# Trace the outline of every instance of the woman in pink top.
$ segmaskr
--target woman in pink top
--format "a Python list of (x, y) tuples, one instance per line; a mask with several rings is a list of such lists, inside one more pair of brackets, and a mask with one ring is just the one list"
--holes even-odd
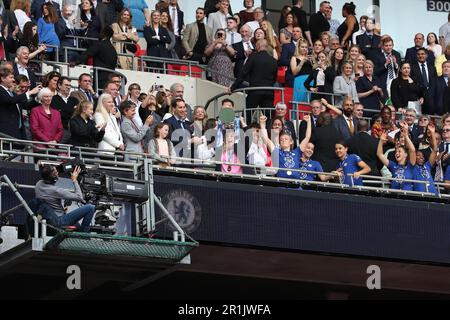
[[(38, 94), (37, 98), (41, 105), (32, 109), (30, 117), (30, 124), (33, 141), (49, 142), (55, 144), (60, 142), (63, 136), (64, 131), (61, 119), (60, 112), (50, 106), (53, 95), (50, 89), (44, 87)], [(39, 147), (46, 147), (43, 145), (35, 145)], [(53, 148), (54, 146), (50, 145), (47, 147)]]
[[(221, 162), (226, 163), (241, 164), (235, 151), (235, 134), (234, 130), (227, 130), (225, 140), (222, 151)], [(224, 172), (234, 174), (242, 174), (243, 172), (242, 167), (238, 165), (234, 165), (222, 164), (221, 167), (221, 171)]]

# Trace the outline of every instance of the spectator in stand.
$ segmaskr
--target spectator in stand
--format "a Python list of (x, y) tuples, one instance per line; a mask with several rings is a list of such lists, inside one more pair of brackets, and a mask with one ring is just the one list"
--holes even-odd
[(443, 48), (439, 44), (437, 35), (433, 32), (432, 32), (427, 35), (427, 45), (426, 49), (434, 53), (434, 57), (437, 58), (442, 55), (442, 50)]
[(257, 122), (250, 124), (249, 128), (251, 131), (251, 140), (246, 157), (249, 165), (258, 166), (251, 169), (254, 170), (255, 174), (261, 174), (263, 175), (272, 174), (271, 170), (264, 167), (272, 168), (272, 161), (269, 153), (260, 133), (261, 127)]
[(331, 34), (331, 31), (330, 33), (331, 35), (330, 40), (330, 55), (334, 54), (334, 53), (338, 48), (342, 48), (341, 47), (339, 40), (339, 37), (336, 35)]
[(142, 126), (143, 122), (140, 117), (140, 109), (142, 102), (138, 100), (141, 93), (141, 89), (140, 85), (136, 83), (131, 83), (128, 88), (128, 92), (125, 99), (134, 103), (136, 110), (135, 115), (133, 119), (133, 122), (137, 124), (138, 126)]
[(434, 110), (436, 114), (441, 115), (450, 112), (450, 88), (448, 82), (450, 78), (450, 61), (445, 61), (442, 66), (443, 71), (441, 76), (437, 78), (435, 90), (434, 95), (435, 99), (434, 106)]
[(242, 70), (244, 65), (247, 60), (249, 56), (253, 54), (255, 49), (251, 41), (252, 35), (252, 31), (250, 27), (246, 24), (241, 27), (240, 32), (243, 41), (237, 43), (232, 46), (235, 51), (235, 55), (232, 60), (235, 64), (234, 71), (234, 75), (236, 79)]
[(440, 27), (439, 32), (439, 43), (443, 49), (444, 48), (448, 46), (449, 44), (450, 46), (450, 12), (448, 15), (448, 22), (447, 22)]
[(309, 28), (311, 35), (311, 39), (313, 43), (317, 40), (319, 40), (322, 33), (330, 30), (330, 24), (326, 16), (327, 12), (330, 11), (330, 1), (322, 1), (320, 4), (319, 11), (311, 15), (309, 23)]
[(282, 44), (280, 63), (281, 65), (289, 68), (290, 66), (290, 62), (292, 57), (295, 53), (299, 40), (302, 39), (302, 33), (300, 27), (294, 27), (293, 32), (292, 40), (290, 43), (286, 44)]
[(69, 126), (69, 122), (73, 115), (76, 108), (79, 103), (77, 99), (71, 96), (70, 97), (71, 84), (71, 80), (67, 77), (64, 76), (59, 78), (57, 83), (58, 93), (52, 97), (51, 106), (60, 112), (63, 126), (64, 130), (64, 135), (61, 141), (61, 143), (67, 144), (71, 142)]
[(234, 17), (228, 17), (227, 20), (226, 38), (228, 46), (232, 46), (234, 44), (242, 41), (242, 37), (238, 31), (238, 23), (236, 18)]
[(353, 117), (357, 119), (358, 122), (363, 119), (364, 113), (364, 106), (360, 103), (355, 103), (353, 114)]
[[(134, 26), (136, 26), (138, 30), (142, 30), (144, 26), (146, 20), (150, 20), (150, 11), (148, 7), (147, 2), (144, 0), (123, 0), (124, 4), (124, 8), (128, 8), (130, 11), (134, 21)], [(143, 36), (143, 32), (138, 32), (138, 34), (141, 38)]]
[(374, 65), (372, 61), (368, 60), (364, 64), (364, 72), (363, 76), (359, 78), (356, 82), (356, 87), (360, 103), (364, 105), (368, 109), (376, 110), (380, 109), (383, 105), (383, 100), (384, 94), (382, 89), (380, 80), (374, 75)]
[[(425, 38), (425, 37), (422, 33), (418, 33), (417, 35), (416, 33), (414, 40), (415, 46), (407, 49), (405, 56), (405, 61), (410, 63), (414, 63), (418, 61), (418, 56), (417, 54), (419, 50), (420, 49), (424, 48)], [(429, 51), (428, 49), (424, 49), (428, 51), (427, 60), (428, 64), (433, 65), (435, 61), (435, 57), (433, 51)]]
[[(450, 158), (450, 119), (449, 115), (445, 115), (445, 119), (449, 119), (447, 121), (443, 122), (442, 127), (442, 140), (438, 147), (437, 165), (436, 172), (436, 181), (443, 181), (444, 179), (443, 174), (449, 171), (448, 159)], [(450, 179), (445, 178), (446, 181)]]
[(28, 65), (30, 58), (29, 50), (26, 46), (22, 46), (17, 49), (16, 53), (17, 59), (17, 63), (14, 64), (14, 76), (16, 77), (20, 74), (27, 76), (27, 77), (30, 81), (30, 89), (32, 89), (36, 87), (37, 78), (34, 72)]
[[(82, 36), (84, 31), (85, 30), (80, 29), (76, 29), (75, 24), (76, 23), (75, 18), (73, 15), (73, 6), (68, 4), (67, 4), (62, 7), (61, 17), (55, 25), (55, 30), (58, 37), (60, 41), (61, 47), (65, 47), (74, 48), (78, 47), (78, 39), (71, 38), (74, 36)], [(68, 63), (79, 60), (80, 52), (75, 50), (67, 50), (67, 61), (65, 59), (65, 53), (62, 48), (59, 52), (59, 61), (63, 61)]]
[(355, 81), (356, 81), (361, 77), (364, 75), (364, 65), (366, 61), (366, 57), (362, 54), (358, 55), (355, 66), (355, 72), (354, 70), (355, 76)]
[[(153, 11), (151, 15), (151, 20), (146, 22), (144, 29), (144, 36), (147, 42), (147, 55), (160, 58), (171, 58), (170, 53), (167, 49), (166, 45), (170, 43), (171, 39), (167, 29), (161, 26), (160, 20), (161, 14), (159, 11)], [(151, 68), (161, 68), (163, 64), (150, 62), (146, 64)]]
[[(120, 12), (118, 22), (113, 23), (111, 27), (114, 33), (112, 38), (115, 42), (113, 44), (118, 55), (119, 54), (134, 54), (137, 52), (137, 48), (135, 44), (139, 41), (139, 37), (135, 27), (133, 27), (133, 24), (131, 12), (129, 9), (125, 8)], [(118, 56), (118, 67), (122, 69), (131, 70), (136, 70), (137, 66), (137, 59), (133, 57), (122, 56)], [(121, 43), (123, 42), (121, 41), (128, 42), (128, 44)]]
[(278, 56), (277, 61), (281, 56), (281, 45), (276, 35), (272, 25), (269, 20), (264, 20), (261, 24), (261, 29), (264, 30), (266, 36), (265, 38), (268, 42), (269, 46), (273, 48), (274, 50), (274, 55), (276, 51), (277, 58)]
[(399, 53), (393, 49), (394, 43), (391, 37), (387, 36), (381, 39), (381, 50), (374, 52), (373, 61), (375, 65), (375, 75), (380, 79), (385, 98), (389, 97), (390, 95), (389, 91), (391, 87), (391, 83), (396, 77), (401, 61), (401, 57)]
[(111, 26), (114, 22), (118, 21), (118, 14), (122, 11), (124, 7), (123, 0), (102, 0), (101, 4), (98, 0), (97, 0), (96, 11), (97, 16), (100, 18), (101, 30), (106, 26)]
[(27, 90), (21, 94), (17, 94), (12, 90), (15, 84), (14, 75), (11, 70), (4, 68), (0, 68), (0, 105), (2, 106), (0, 109), (0, 127), (1, 132), (18, 139), (22, 139), (25, 138), (25, 127), (22, 121), (22, 112), (21, 105), (27, 102), (31, 96), (36, 94), (40, 91), (41, 87), (37, 87), (29, 91)]
[[(173, 99), (180, 98), (181, 100), (182, 98), (185, 103), (186, 108), (187, 112), (187, 119), (191, 120), (192, 119), (193, 109), (189, 104), (188, 105), (184, 99), (184, 87), (182, 84), (178, 83), (175, 83), (171, 85), (170, 89), (170, 93)], [(171, 100), (169, 104), (173, 103), (172, 102), (172, 100)]]
[(315, 152), (312, 159), (318, 161), (322, 165), (324, 172), (330, 172), (336, 169), (339, 161), (334, 150), (335, 148), (335, 144), (342, 139), (339, 133), (336, 129), (332, 122), (332, 118), (329, 112), (322, 112), (318, 117), (317, 122), (317, 126), (314, 131), (311, 141), (315, 146)]
[[(125, 147), (125, 151), (129, 152), (144, 153), (144, 139), (150, 126), (154, 123), (155, 119), (151, 114), (147, 117), (142, 125), (135, 123), (133, 119), (137, 116), (135, 104), (130, 101), (123, 101), (120, 106), (121, 111), (123, 116), (123, 120), (121, 124), (121, 131), (124, 141)], [(139, 157), (131, 155), (125, 155), (125, 161), (130, 160), (135, 160)]]
[(437, 57), (435, 61), (435, 65), (437, 73), (438, 76), (442, 76), (442, 67), (443, 63), (449, 60), (450, 60), (450, 45), (448, 45), (445, 49), (443, 54), (441, 56)]
[(434, 103), (435, 103), (434, 94), (436, 89), (437, 77), (437, 73), (434, 65), (427, 62), (428, 52), (425, 48), (420, 48), (422, 49), (417, 50), (417, 61), (411, 63), (411, 78), (417, 83), (421, 86), (424, 93), (424, 101), (422, 105), (422, 109), (423, 113), (428, 114), (435, 114)]
[(233, 70), (233, 64), (230, 57), (234, 57), (235, 51), (232, 46), (229, 46), (226, 41), (226, 31), (223, 29), (218, 29), (215, 35), (215, 39), (205, 50), (205, 56), (209, 58), (208, 68), (211, 69), (212, 77), (212, 81), (216, 83), (227, 87), (232, 84)]
[(317, 62), (318, 57), (317, 57), (319, 53), (320, 53), (324, 51), (324, 47), (321, 40), (318, 40), (314, 42), (312, 50), (312, 54), (311, 55), (313, 63), (316, 64)]
[[(13, 13), (14, 11), (14, 16), (16, 20), (21, 32), (23, 32), (24, 24), (32, 20), (29, 18), (30, 12), (30, 1), (24, 0), (12, 0), (11, 2), (10, 9)], [(34, 19), (36, 21), (42, 16), (40, 15)]]
[(310, 29), (307, 20), (307, 15), (305, 10), (303, 10), (303, 4), (304, 6), (303, 0), (292, 0), (292, 13), (296, 16), (298, 25), (301, 28), (303, 36), (304, 39), (307, 40), (308, 45), (311, 46), (313, 45), (313, 42), (312, 42)]
[[(111, 27), (107, 26), (102, 31), (100, 34), (100, 41), (94, 42), (92, 46), (89, 47), (87, 51), (83, 52), (83, 53), (80, 59), (83, 64), (87, 64), (88, 57), (93, 57), (93, 66), (100, 67), (108, 69), (113, 70), (117, 67), (117, 62), (118, 58), (117, 53), (114, 47), (111, 42), (111, 39), (113, 35), (113, 31)], [(111, 72), (103, 71), (98, 71), (98, 87), (102, 88), (108, 80), (107, 80)]]
[[(142, 102), (141, 106), (139, 109), (139, 123), (144, 123), (147, 118), (151, 115), (154, 119), (153, 123), (149, 126), (150, 128), (145, 136), (143, 141), (145, 149), (148, 145), (149, 141), (154, 137), (154, 130), (157, 124), (162, 123), (162, 118), (157, 112), (157, 108), (155, 100), (153, 95), (149, 94), (146, 99)], [(138, 122), (132, 120), (136, 123)]]
[(178, 0), (169, 0), (169, 6), (164, 10), (160, 13), (166, 12), (170, 18), (171, 25), (173, 30), (172, 30), (175, 37), (175, 44), (174, 49), (177, 57), (183, 57), (185, 53), (182, 47), (181, 40), (183, 32), (185, 28), (184, 19), (184, 12), (180, 8), (178, 4)]
[(259, 40), (265, 39), (268, 42), (268, 46), (267, 50), (268, 54), (276, 60), (278, 60), (278, 55), (276, 50), (270, 45), (268, 40), (267, 40), (267, 36), (265, 31), (261, 28), (257, 28), (254, 33), (254, 37), (252, 39), (253, 46), (256, 47), (256, 42)]
[[(310, 100), (319, 100), (325, 98), (328, 102), (332, 101), (330, 93), (333, 93), (333, 88), (334, 74), (331, 69), (327, 54), (322, 51), (318, 56), (317, 62), (313, 66), (313, 70), (305, 81), (305, 88), (309, 91), (313, 92), (311, 95)], [(324, 95), (319, 93), (329, 93)]]
[(25, 24), (23, 28), (23, 32), (19, 34), (19, 46), (26, 46), (29, 50), (29, 59), (34, 59), (36, 56), (38, 60), (44, 59), (43, 56), (46, 50), (45, 44), (39, 45), (39, 41), (37, 31), (37, 25), (33, 22), (30, 21)]
[(345, 19), (343, 23), (339, 27), (337, 31), (342, 48), (349, 48), (353, 38), (353, 34), (359, 30), (359, 25), (357, 20), (355, 11), (356, 7), (353, 2), (345, 3), (342, 10), (342, 15)]
[(54, 6), (48, 3), (44, 3), (42, 6), (42, 11), (43, 15), (38, 19), (37, 24), (37, 30), (39, 38), (39, 43), (47, 45), (46, 54), (46, 60), (56, 61), (56, 50), (54, 46), (60, 47), (60, 41), (57, 35), (55, 30), (55, 26), (58, 22), (59, 18), (56, 11)]
[[(36, 101), (34, 96), (30, 96), (26, 101), (16, 104), (19, 106), (19, 110), (23, 110), (21, 112), (22, 116), (23, 124), (25, 135), (26, 140), (32, 140), (29, 122), (29, 116), (32, 108), (40, 104)], [(23, 75), (19, 75), (16, 79), (16, 83), (15, 92), (17, 96), (24, 94), (28, 91), (30, 87), (30, 83), (27, 77)], [(12, 63), (10, 71), (12, 72)]]
[[(84, 27), (83, 36), (86, 37), (98, 39), (102, 28), (101, 24), (100, 17), (98, 17), (92, 0), (82, 0), (79, 6), (80, 19), (80, 25), (83, 29)], [(90, 41), (81, 41), (81, 46), (87, 48), (92, 42)]]
[(294, 13), (290, 12), (286, 14), (285, 23), (285, 27), (281, 29), (280, 30), (280, 42), (283, 46), (283, 44), (287, 44), (292, 42), (293, 34), (294, 27), (298, 27), (298, 23), (294, 14)]
[(227, 25), (227, 18), (231, 16), (229, 12), (229, 0), (220, 0), (219, 5), (219, 11), (212, 13), (208, 16), (207, 22), (209, 27), (212, 29), (214, 35), (217, 31), (219, 29), (226, 29)]
[[(357, 155), (353, 154), (348, 154), (348, 145), (346, 141), (340, 141), (335, 144), (335, 151), (337, 156), (340, 160), (336, 170), (342, 183), (346, 184), (350, 186), (363, 186), (363, 179), (359, 176), (368, 174), (371, 170), (369, 166)], [(353, 177), (350, 176), (353, 175)]]
[(94, 107), (92, 102), (84, 100), (77, 106), (72, 118), (71, 117), (69, 125), (71, 136), (72, 145), (91, 148), (97, 148), (98, 143), (103, 139), (107, 122), (104, 122), (100, 125), (96, 125), (95, 121), (92, 119), (94, 112)]
[[(389, 106), (385, 106), (381, 109), (380, 114), (380, 121), (375, 121), (375, 122), (372, 127), (371, 134), (375, 138), (379, 139), (383, 133), (385, 133), (390, 137), (392, 133), (396, 132), (398, 129), (395, 124), (395, 112), (394, 115), (394, 120), (392, 115), (392, 111)], [(393, 138), (389, 141), (393, 143)]]
[[(276, 81), (277, 75), (277, 61), (267, 53), (268, 44), (266, 39), (258, 40), (256, 45), (257, 53), (251, 55), (245, 64), (243, 69), (239, 76), (229, 90), (232, 91), (236, 88), (248, 77), (250, 87), (272, 87)], [(253, 109), (258, 106), (261, 108), (269, 108), (273, 107), (274, 91), (252, 91), (247, 94), (246, 103), (247, 108)], [(264, 69), (260, 67), (264, 65)]]
[(353, 70), (352, 64), (345, 62), (342, 68), (342, 75), (336, 77), (333, 83), (333, 93), (336, 95), (335, 100), (335, 105), (341, 105), (346, 97), (350, 97), (354, 102), (359, 102), (359, 100), (354, 79)]
[[(382, 134), (379, 141), (377, 155), (382, 164), (388, 168), (392, 175), (392, 178), (397, 179), (403, 179), (412, 180), (414, 177), (414, 167), (416, 163), (416, 150), (408, 135), (408, 128), (404, 122), (401, 127), (401, 133), (405, 140), (406, 146), (397, 145), (395, 152), (395, 162), (387, 159), (383, 152), (383, 144), (387, 142), (387, 134)], [(406, 190), (413, 191), (413, 184), (410, 182), (396, 181), (392, 181), (390, 188), (394, 189)]]
[(336, 76), (340, 76), (342, 73), (343, 66), (345, 61), (344, 59), (345, 55), (344, 54), (344, 50), (341, 48), (337, 48), (333, 53), (330, 60), (331, 60), (331, 67), (334, 74), (333, 75), (333, 81)]
[(297, 140), (294, 123), (286, 118), (287, 114), (287, 108), (286, 104), (279, 102), (275, 107), (275, 113), (273, 118), (269, 120), (268, 125), (269, 128), (272, 128), (272, 125), (275, 119), (278, 119), (282, 120), (282, 127), (284, 131), (288, 132), (291, 136), (294, 142), (294, 148), (297, 147)]
[[(220, 4), (221, 0), (206, 0), (204, 5), (206, 17), (210, 18), (209, 17), (209, 14), (216, 12), (220, 10)], [(229, 9), (230, 15), (232, 15), (232, 11), (231, 6), (230, 4)]]
[(370, 175), (377, 176), (381, 176), (378, 166), (377, 150), (378, 146), (378, 139), (374, 138), (368, 133), (369, 125), (368, 120), (361, 119), (358, 123), (358, 133), (347, 141), (349, 153), (357, 155), (371, 168)]
[(416, 123), (417, 119), (417, 111), (413, 108), (408, 108), (406, 111), (404, 116), (406, 124), (408, 125), (408, 132), (411, 139), (414, 145), (418, 145), (420, 141), (419, 137), (424, 134), (424, 130)]
[(278, 31), (286, 27), (286, 17), (288, 13), (292, 11), (292, 7), (288, 5), (284, 5), (281, 10), (280, 15), (279, 21), (278, 24)]
[[(318, 119), (321, 113), (326, 112), (328, 108), (330, 111), (338, 116), (342, 114), (342, 111), (329, 103), (326, 99), (321, 99), (321, 101), (317, 100), (313, 100), (310, 102), (312, 127), (313, 133), (318, 124)], [(306, 132), (306, 123), (305, 121), (301, 121), (299, 127), (299, 139), (297, 140), (301, 141), (304, 139)]]
[(346, 57), (346, 61), (351, 63), (354, 69), (356, 66), (356, 62), (358, 57), (361, 53), (361, 52), (360, 48), (356, 45), (351, 45), (349, 49)]
[(30, 14), (31, 18), (35, 21), (37, 21), (44, 15), (43, 4), (48, 3), (54, 7), (57, 16), (61, 16), (60, 8), (60, 4), (56, 1), (50, 0), (33, 0), (31, 4)]
[[(330, 26), (330, 30), (329, 30), (331, 34), (337, 36), (339, 39), (337, 31), (341, 24), (338, 20), (332, 18), (333, 7), (331, 6), (330, 5), (330, 10), (326, 11), (326, 13), (325, 14)], [(339, 41), (339, 46), (341, 42)]]
[(97, 100), (97, 95), (93, 89), (92, 82), (92, 78), (90, 74), (84, 73), (80, 75), (78, 79), (78, 83), (79, 89), (71, 93), (71, 96), (77, 99), (80, 104), (83, 101), (88, 101), (92, 103), (92, 104), (96, 104)]
[(206, 58), (204, 52), (206, 48), (213, 40), (213, 36), (212, 29), (204, 23), (205, 14), (205, 10), (202, 8), (197, 8), (196, 13), (196, 22), (187, 25), (184, 33), (182, 42), (186, 55), (182, 58), (187, 60), (197, 61), (202, 64), (206, 64)]
[(231, 174), (243, 174), (243, 169), (240, 164), (242, 163), (239, 159), (238, 154), (236, 149), (237, 145), (236, 140), (236, 136), (234, 130), (226, 130), (225, 136), (219, 161), (223, 163), (220, 166), (220, 171)]
[(255, 20), (254, 13), (254, 8), (253, 10), (254, 4), (254, 0), (244, 0), (243, 3), (243, 5), (245, 9), (240, 11), (239, 13), (240, 21), (240, 25), (243, 25), (247, 23), (248, 22), (253, 21)]
[(424, 93), (423, 89), (420, 84), (414, 81), (410, 76), (411, 71), (411, 67), (409, 63), (405, 62), (400, 68), (399, 77), (393, 80), (391, 86), (391, 98), (393, 105), (400, 112), (410, 107), (414, 107), (417, 113), (422, 113), (422, 107), (424, 100)]
[(205, 108), (202, 106), (197, 106), (194, 108), (193, 117), (193, 127), (194, 135), (200, 137), (202, 136), (205, 130), (204, 129), (206, 122), (208, 118)]
[(125, 149), (124, 141), (120, 129), (120, 127), (116, 119), (115, 112), (116, 112), (113, 100), (113, 98), (110, 94), (104, 93), (99, 97), (96, 110), (94, 115), (94, 119), (97, 126), (101, 127), (105, 127), (105, 133), (103, 139), (99, 142), (98, 149), (102, 150), (113, 151), (119, 150), (124, 151)]
[[(48, 142), (54, 144), (60, 143), (64, 134), (64, 129), (62, 124), (60, 112), (52, 107), (51, 104), (53, 94), (48, 88), (44, 88), (38, 92), (37, 100), (42, 104), (32, 109), (30, 117), (30, 123), (32, 136), (34, 141)], [(36, 146), (45, 148), (47, 146), (41, 145), (36, 145)], [(49, 145), (50, 148), (54, 148), (54, 145)]]
[(296, 49), (295, 53), (292, 57), (290, 63), (290, 67), (286, 73), (286, 87), (294, 87), (294, 100), (303, 102), (307, 101), (307, 93), (305, 88), (304, 83), (313, 69), (313, 64), (311, 56), (308, 55), (308, 44), (306, 40), (299, 40)]
[(331, 35), (329, 31), (325, 31), (320, 34), (320, 38), (319, 40), (321, 41), (324, 48), (324, 51), (327, 55), (328, 56), (330, 52), (331, 51), (330, 46)]
[(58, 72), (56, 71), (52, 71), (50, 72), (44, 76), (42, 85), (43, 85), (44, 88), (48, 88), (51, 91), (52, 95), (53, 96), (57, 94), (58, 86), (58, 82), (61, 76), (62, 75)]
[(256, 29), (260, 28), (260, 24), (265, 20), (265, 13), (262, 8), (258, 7), (254, 9), (254, 21), (250, 21), (245, 24), (251, 28), (252, 32), (253, 33), (254, 33)]
[(151, 157), (156, 160), (158, 165), (165, 166), (169, 166), (175, 164), (177, 155), (174, 146), (172, 142), (169, 138), (169, 125), (166, 123), (159, 123), (156, 127), (154, 131), (154, 138), (149, 141), (148, 151)]
[(343, 114), (334, 119), (333, 124), (335, 125), (336, 129), (345, 141), (349, 139), (358, 133), (357, 128), (358, 120), (353, 115), (355, 104), (351, 98), (347, 98), (343, 101), (342, 106), (343, 110)]
[(357, 36), (362, 35), (366, 32), (366, 23), (369, 18), (367, 15), (364, 15), (360, 17), (359, 24), (359, 30), (353, 34), (352, 39), (352, 43), (355, 44), (356, 44), (356, 40)]
[[(168, 0), (159, 0), (159, 2), (155, 4), (155, 10), (160, 11), (160, 12), (167, 9), (169, 5)], [(215, 1), (217, 0), (213, 0), (211, 1)], [(209, 1), (211, 0), (206, 0)]]
[(268, 136), (277, 148), (278, 146), (279, 148), (279, 140), (281, 133), (285, 131), (284, 128), (284, 119), (277, 117), (278, 118), (274, 118), (271, 122), (271, 125), (269, 126), (270, 132), (269, 130)]
[(368, 59), (372, 60), (375, 53), (379, 48), (381, 40), (380, 36), (374, 33), (375, 25), (375, 20), (372, 18), (368, 18), (365, 25), (366, 29), (364, 33), (356, 37), (356, 44), (360, 47), (361, 51), (366, 57)]

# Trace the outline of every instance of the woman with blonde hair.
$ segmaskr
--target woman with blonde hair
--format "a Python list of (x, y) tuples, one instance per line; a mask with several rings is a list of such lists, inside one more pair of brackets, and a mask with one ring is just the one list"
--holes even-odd
[(98, 143), (103, 139), (105, 132), (106, 122), (101, 125), (96, 125), (95, 121), (92, 118), (94, 111), (94, 107), (92, 102), (85, 100), (80, 103), (75, 110), (74, 114), (69, 123), (69, 126), (71, 134), (72, 144), (76, 146), (88, 147), (92, 148), (96, 148)]
[(359, 102), (359, 100), (354, 79), (354, 70), (352, 64), (349, 62), (345, 62), (342, 67), (342, 71), (341, 75), (336, 77), (333, 84), (333, 93), (337, 95), (335, 99), (335, 105), (339, 106), (349, 97), (355, 102)]
[(119, 15), (118, 21), (112, 24), (111, 27), (114, 33), (112, 38), (115, 42), (113, 44), (118, 55), (118, 63), (120, 68), (128, 70), (135, 70), (137, 66), (137, 59), (134, 57), (123, 56), (118, 54), (135, 54), (137, 50), (136, 44), (139, 40), (139, 37), (137, 33), (136, 28), (133, 28), (132, 21), (132, 15), (130, 9), (124, 8)]
[(268, 41), (269, 46), (271, 46), (276, 52), (278, 57), (282, 56), (281, 55), (281, 44), (278, 38), (275, 34), (275, 32), (272, 25), (269, 20), (265, 20), (260, 23), (262, 29), (265, 31), (266, 37), (265, 39)]
[(100, 142), (98, 146), (99, 149), (112, 151), (119, 150), (125, 150), (123, 139), (121, 132), (120, 127), (117, 121), (116, 115), (118, 111), (116, 110), (112, 96), (108, 94), (103, 94), (99, 97), (96, 111), (94, 117), (96, 124), (102, 126), (106, 124), (105, 129), (105, 134), (103, 138)]
[(304, 86), (304, 82), (313, 71), (313, 67), (312, 63), (311, 58), (308, 54), (308, 42), (303, 39), (298, 41), (296, 49), (294, 54), (290, 62), (290, 67), (287, 72), (286, 77), (286, 86), (294, 88), (294, 100), (297, 101), (304, 102), (308, 101), (307, 92)]

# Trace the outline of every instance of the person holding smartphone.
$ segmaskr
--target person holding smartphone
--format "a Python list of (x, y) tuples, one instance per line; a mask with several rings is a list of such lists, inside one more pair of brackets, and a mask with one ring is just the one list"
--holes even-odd
[(226, 33), (224, 29), (218, 29), (215, 34), (214, 41), (210, 45), (206, 47), (205, 52), (205, 56), (209, 59), (208, 66), (212, 71), (212, 81), (217, 83), (228, 87), (231, 86), (232, 82), (231, 78), (233, 77), (233, 64), (231, 58), (235, 56), (235, 51), (232, 46), (228, 45), (226, 41)]

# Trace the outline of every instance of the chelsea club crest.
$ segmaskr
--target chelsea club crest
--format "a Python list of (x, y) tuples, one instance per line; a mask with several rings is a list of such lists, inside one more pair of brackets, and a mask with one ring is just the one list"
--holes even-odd
[[(190, 233), (196, 230), (200, 224), (202, 212), (201, 207), (198, 201), (190, 192), (183, 190), (177, 189), (179, 190), (173, 190), (167, 193), (164, 197), (162, 202), (166, 208), (180, 226), (185, 232)], [(169, 224), (172, 229), (175, 230), (171, 224)]]

